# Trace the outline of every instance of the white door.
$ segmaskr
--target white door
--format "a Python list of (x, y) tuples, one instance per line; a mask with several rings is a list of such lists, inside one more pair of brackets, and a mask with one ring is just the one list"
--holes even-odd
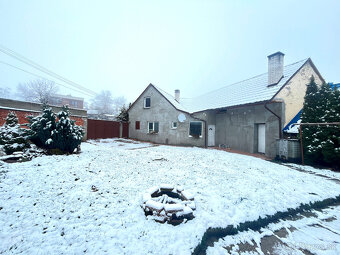
[(258, 152), (261, 153), (265, 153), (265, 124), (258, 124)]
[(208, 146), (215, 146), (215, 125), (208, 125)]

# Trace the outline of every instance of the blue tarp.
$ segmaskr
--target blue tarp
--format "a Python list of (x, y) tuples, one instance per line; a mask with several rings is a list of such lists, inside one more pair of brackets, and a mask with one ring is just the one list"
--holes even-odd
[(297, 133), (297, 131), (295, 132), (290, 132), (290, 131), (293, 127), (293, 125), (291, 125), (299, 122), (302, 111), (302, 108), (295, 117), (286, 125), (283, 129), (284, 132), (295, 133)]

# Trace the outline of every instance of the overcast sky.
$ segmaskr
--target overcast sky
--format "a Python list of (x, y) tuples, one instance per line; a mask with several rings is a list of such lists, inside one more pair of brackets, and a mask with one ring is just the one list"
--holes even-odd
[[(316, 66), (327, 81), (340, 82), (340, 0), (260, 1), (185, 0), (151, 1), (77, 1), (73, 0), (57, 1), (31, 1), (0, 0), (0, 44), (17, 52), (53, 71), (96, 92), (106, 89), (111, 90), (114, 96), (124, 96), (132, 102), (150, 82), (171, 93), (176, 89), (181, 89), (181, 97), (192, 97), (262, 73), (267, 72), (267, 55), (279, 51), (285, 53), (285, 64), (289, 64), (305, 58), (311, 57)], [(18, 84), (36, 78), (0, 63), (0, 87), (11, 87), (13, 91)], [(48, 76), (0, 52), (0, 60), (48, 78)], [(79, 96), (83, 94), (61, 89), (60, 92)]]

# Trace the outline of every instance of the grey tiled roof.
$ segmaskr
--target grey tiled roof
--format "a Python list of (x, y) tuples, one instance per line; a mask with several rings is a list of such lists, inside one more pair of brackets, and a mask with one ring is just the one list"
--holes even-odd
[(194, 98), (186, 99), (185, 98), (181, 99), (179, 104), (173, 96), (157, 87), (156, 88), (179, 110), (191, 113), (210, 109), (214, 109), (246, 104), (270, 100), (289, 79), (306, 63), (307, 59), (295, 63), (285, 66), (284, 69), (283, 77), (278, 84), (268, 87), (268, 77), (267, 73), (262, 74), (246, 80), (226, 86)]

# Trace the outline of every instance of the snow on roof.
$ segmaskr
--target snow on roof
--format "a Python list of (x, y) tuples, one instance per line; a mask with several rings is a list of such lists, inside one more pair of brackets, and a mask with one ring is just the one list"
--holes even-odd
[(176, 101), (174, 97), (170, 94), (166, 92), (157, 86), (153, 85), (171, 104), (177, 109), (181, 111), (189, 112), (189, 109), (191, 108), (187, 108), (182, 104)]
[(193, 98), (181, 98), (179, 104), (172, 95), (155, 86), (158, 91), (171, 103), (179, 110), (192, 113), (210, 109), (222, 108), (270, 100), (291, 77), (305, 64), (308, 59), (305, 59), (284, 67), (283, 77), (278, 84), (272, 86), (268, 86), (268, 74), (266, 73), (235, 83)]

